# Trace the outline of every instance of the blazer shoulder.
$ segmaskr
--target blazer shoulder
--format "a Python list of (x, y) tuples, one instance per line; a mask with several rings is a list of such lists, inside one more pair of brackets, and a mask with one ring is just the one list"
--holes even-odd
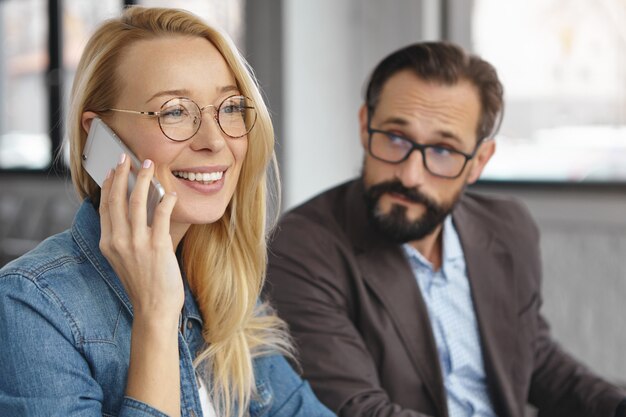
[(517, 234), (529, 234), (533, 236), (540, 234), (537, 225), (526, 205), (521, 201), (513, 197), (507, 196), (487, 194), (472, 191), (465, 193), (458, 207), (458, 212), (463, 216), (471, 217), (476, 221), (481, 222), (483, 226), (493, 229), (502, 229)]
[(289, 231), (293, 230), (299, 234), (308, 233), (328, 233), (334, 236), (341, 235), (346, 226), (347, 219), (351, 211), (350, 196), (351, 190), (354, 186), (354, 181), (350, 181), (327, 190), (285, 213), (281, 218), (277, 226), (276, 234), (286, 230)]

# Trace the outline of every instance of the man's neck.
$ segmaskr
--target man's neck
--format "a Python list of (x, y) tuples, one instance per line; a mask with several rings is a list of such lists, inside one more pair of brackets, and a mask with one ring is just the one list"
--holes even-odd
[(443, 239), (442, 236), (443, 224), (441, 224), (430, 234), (420, 240), (412, 241), (408, 243), (413, 247), (432, 264), (434, 270), (439, 270), (442, 263), (442, 243)]

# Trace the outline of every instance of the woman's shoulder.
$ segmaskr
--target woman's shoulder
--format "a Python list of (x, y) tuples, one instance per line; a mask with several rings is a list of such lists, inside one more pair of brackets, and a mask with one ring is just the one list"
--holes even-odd
[(10, 262), (0, 269), (0, 288), (6, 288), (7, 283), (11, 278), (28, 280), (36, 284), (40, 283), (44, 285), (50, 285), (49, 280), (59, 276), (60, 273), (69, 271), (84, 263), (86, 259), (84, 255), (77, 247), (74, 243), (69, 230), (50, 237), (45, 240), (29, 252)]
[(31, 310), (40, 312), (41, 320), (53, 325), (71, 329), (75, 336), (83, 332), (83, 326), (87, 329), (104, 325), (101, 321), (119, 311), (120, 303), (106, 283), (97, 267), (98, 262), (78, 243), (71, 229), (44, 240), (34, 249), (4, 266), (0, 271), (0, 297), (6, 301), (3, 308), (17, 310), (27, 307)]
[(10, 332), (11, 327), (9, 322), (11, 317), (23, 316), (23, 323), (28, 323), (28, 327), (42, 331), (42, 327), (47, 325), (60, 329), (69, 329), (67, 317), (68, 308), (72, 303), (70, 294), (74, 292), (71, 288), (81, 275), (81, 270), (86, 261), (85, 256), (74, 246), (70, 231), (66, 231), (46, 239), (35, 248), (4, 266), (0, 271), (0, 298), (4, 299), (3, 308), (3, 324), (8, 333), (4, 335), (10, 339), (15, 332)]
[(103, 285), (103, 280), (98, 276), (112, 272), (110, 267), (101, 254), (98, 247), (99, 235), (99, 224), (97, 215), (87, 200), (80, 208), (70, 229), (50, 237), (40, 243), (37, 247), (9, 263), (0, 269), (0, 292), (7, 293), (18, 290), (26, 286), (35, 287), (41, 292), (50, 294), (62, 301), (73, 296), (84, 298), (86, 294)]

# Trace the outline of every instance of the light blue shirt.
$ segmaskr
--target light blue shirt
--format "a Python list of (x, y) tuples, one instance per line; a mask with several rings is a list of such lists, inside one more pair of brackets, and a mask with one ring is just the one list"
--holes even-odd
[(431, 263), (413, 247), (408, 244), (402, 245), (417, 281), (427, 308), (437, 347), (447, 398), (448, 413), (450, 417), (496, 417), (488, 391), (478, 327), (475, 314), (462, 246), (450, 216), (447, 216), (443, 228), (442, 267), (436, 272)]

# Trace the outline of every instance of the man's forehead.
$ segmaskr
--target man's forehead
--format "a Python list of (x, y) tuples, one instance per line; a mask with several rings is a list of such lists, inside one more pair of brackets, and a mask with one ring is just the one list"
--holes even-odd
[(480, 116), (480, 102), (478, 93), (474, 85), (467, 81), (462, 80), (455, 84), (447, 85), (432, 81), (425, 81), (410, 72), (404, 72), (390, 78), (384, 86), (375, 109), (370, 117), (375, 119), (378, 124), (386, 124), (398, 126), (409, 126), (417, 122), (430, 124), (455, 130), (471, 131), (472, 135), (476, 131)]

